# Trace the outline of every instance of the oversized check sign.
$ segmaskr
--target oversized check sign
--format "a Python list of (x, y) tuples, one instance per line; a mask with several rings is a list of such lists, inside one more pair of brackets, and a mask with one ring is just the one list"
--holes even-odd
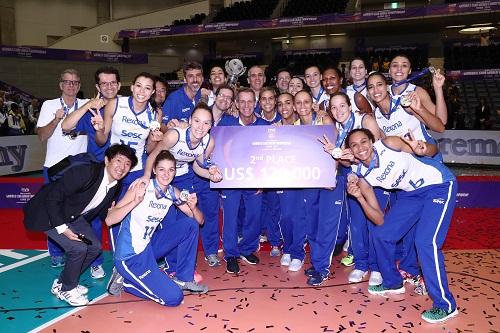
[(322, 125), (320, 126), (226, 126), (212, 128), (211, 133), (215, 140), (215, 148), (211, 160), (219, 167), (223, 174), (223, 181), (216, 183), (211, 183), (211, 188), (312, 188), (335, 187), (336, 163), (330, 154), (324, 152), (322, 144), (317, 140), (325, 135), (334, 143), (338, 132), (333, 125)]

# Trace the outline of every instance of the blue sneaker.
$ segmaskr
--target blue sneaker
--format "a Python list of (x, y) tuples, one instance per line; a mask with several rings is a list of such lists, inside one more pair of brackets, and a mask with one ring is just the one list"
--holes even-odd
[(432, 309), (424, 311), (421, 316), (422, 319), (430, 323), (438, 323), (443, 322), (459, 314), (457, 309), (453, 310), (455, 311), (447, 312), (446, 310), (434, 307)]
[(310, 267), (306, 269), (305, 268), (304, 274), (308, 277), (312, 277), (316, 271), (312, 265), (311, 267)]
[(322, 282), (328, 279), (328, 273), (322, 273), (315, 271), (312, 275), (312, 276), (308, 278), (307, 283), (308, 284), (312, 286), (319, 286), (323, 283)]
[(65, 265), (65, 260), (64, 256), (51, 256), (51, 267), (55, 268), (62, 267)]
[(387, 288), (385, 287), (381, 284), (377, 285), (368, 286), (368, 292), (373, 295), (397, 294), (401, 294), (405, 293), (405, 289), (404, 285), (399, 286), (401, 287), (391, 288)]

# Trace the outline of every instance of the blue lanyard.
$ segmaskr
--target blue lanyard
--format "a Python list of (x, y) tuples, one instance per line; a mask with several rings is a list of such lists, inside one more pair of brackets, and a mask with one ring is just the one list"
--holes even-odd
[[(353, 83), (353, 87), (356, 92), (360, 92), (364, 90), (366, 86), (366, 80), (362, 83), (364, 84), (359, 85), (359, 86)], [(359, 90), (357, 89), (362, 88)]]
[(78, 101), (76, 98), (73, 106), (67, 106), (64, 102), (61, 96), (60, 99), (61, 106), (64, 110), (64, 113), (63, 118), (66, 117), (70, 110), (71, 109), (74, 107), (74, 110), (77, 110), (78, 108)]
[(374, 155), (374, 156), (370, 162), (369, 166), (368, 166), (367, 170), (364, 174), (364, 176), (361, 172), (361, 169), (363, 165), (363, 163), (360, 163), (357, 168), (356, 173), (357, 175), (362, 177), (365, 178), (379, 163), (379, 158), (378, 153), (375, 147), (373, 147)]
[(415, 75), (408, 78), (402, 81), (394, 83), (393, 84), (392, 86), (397, 87), (398, 87), (411, 81), (413, 81), (417, 79), (430, 72), (430, 68), (425, 68), (425, 69)]
[(351, 112), (351, 115), (345, 125), (339, 124), (339, 129), (338, 127), (339, 133), (336, 142), (336, 148), (340, 148), (343, 144), (347, 135), (352, 129), (354, 125), (354, 119), (355, 121), (354, 113)]
[[(130, 108), (135, 117), (137, 121), (137, 124), (143, 128), (144, 129), (148, 129), (149, 127), (143, 124), (143, 122), (139, 120), (136, 113), (134, 109), (133, 102), (133, 98), (131, 95), (128, 99), (129, 108)], [(145, 111), (147, 113), (149, 122), (150, 123), (155, 119), (154, 110), (153, 112), (150, 108), (149, 102), (148, 101)]]
[(324, 88), (322, 87), (321, 87), (319, 92), (317, 96), (315, 97), (313, 96), (314, 99), (317, 103), (324, 92)]
[(396, 111), (398, 107), (400, 104), (401, 97), (399, 97), (394, 103), (394, 107), (393, 104), (393, 99), (389, 94), (390, 99), (389, 114), (389, 116)]
[(160, 198), (164, 198), (170, 200), (174, 201), (172, 202), (176, 202), (178, 201), (175, 195), (175, 191), (172, 185), (168, 185), (167, 187), (168, 195), (163, 191), (157, 182), (156, 179), (153, 179), (153, 184), (155, 188), (155, 189), (160, 196)]

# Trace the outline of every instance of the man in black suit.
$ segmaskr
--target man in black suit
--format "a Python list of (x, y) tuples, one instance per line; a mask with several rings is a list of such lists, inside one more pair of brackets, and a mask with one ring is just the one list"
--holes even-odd
[(126, 145), (113, 145), (106, 150), (104, 163), (91, 163), (70, 167), (57, 181), (45, 185), (24, 207), (25, 216), (24, 221), (25, 227), (30, 230), (43, 231), (65, 250), (67, 258), (66, 263), (58, 279), (55, 279), (51, 289), (52, 293), (73, 306), (86, 305), (88, 301), (86, 294), (88, 289), (78, 284), (80, 275), (101, 252), (101, 245), (92, 230), (89, 222), (99, 215), (104, 220), (108, 210), (120, 192), (121, 186), (121, 181), (138, 162), (133, 149)]

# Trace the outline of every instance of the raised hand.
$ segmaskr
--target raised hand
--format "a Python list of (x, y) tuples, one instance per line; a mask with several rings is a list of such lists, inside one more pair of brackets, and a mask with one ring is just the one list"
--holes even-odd
[(445, 81), (445, 77), (440, 71), (440, 69), (436, 69), (436, 71), (433, 75), (432, 82), (434, 90), (435, 89), (441, 89), (444, 85)]
[(400, 138), (405, 142), (405, 143), (409, 145), (413, 152), (417, 155), (421, 156), (425, 156), (427, 151), (427, 146), (425, 142), (421, 140), (416, 140), (413, 135), (412, 131), (409, 129), (408, 133), (403, 137)]
[(323, 146), (324, 151), (330, 155), (335, 147), (335, 145), (331, 142), (330, 141), (326, 135), (323, 135), (323, 138), (319, 138), (317, 139)]
[(104, 131), (104, 121), (100, 113), (100, 112), (90, 109), (89, 110), (89, 111), (92, 115), (91, 119), (91, 123), (95, 131), (99, 131), (100, 132)]
[(137, 205), (143, 201), (144, 199), (145, 194), (146, 190), (146, 186), (141, 181), (135, 188), (135, 189), (134, 203)]
[(410, 108), (414, 111), (418, 113), (422, 108), (422, 106), (420, 98), (416, 91), (415, 93), (415, 90), (408, 95), (411, 101), (411, 103)]
[(360, 198), (362, 195), (361, 190), (359, 186), (358, 182), (348, 182), (347, 185), (347, 192), (352, 196), (356, 198)]
[(189, 193), (186, 203), (191, 210), (195, 209), (195, 208), (197, 204), (197, 197), (196, 193)]

